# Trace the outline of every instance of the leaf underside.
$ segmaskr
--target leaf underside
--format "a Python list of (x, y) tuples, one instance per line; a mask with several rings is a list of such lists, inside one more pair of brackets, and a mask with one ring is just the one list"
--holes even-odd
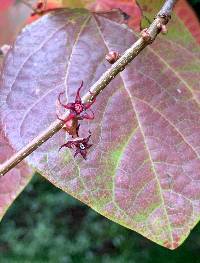
[[(28, 159), (28, 163), (33, 166), (44, 176), (55, 185), (88, 205), (101, 214), (122, 225), (138, 232), (160, 245), (173, 249), (180, 245), (188, 235), (192, 227), (198, 222), (200, 215), (200, 126), (199, 71), (199, 61), (196, 55), (197, 48), (193, 42), (175, 42), (170, 38), (160, 37), (155, 43), (144, 50), (98, 97), (93, 107), (95, 114), (95, 121), (81, 123), (80, 136), (87, 136), (89, 130), (93, 131), (91, 141), (93, 145), (86, 161), (81, 158), (73, 159), (73, 153), (69, 150), (58, 151), (59, 146), (66, 141), (65, 134), (61, 131), (31, 155)], [(70, 10), (66, 9), (49, 14), (23, 30), (6, 59), (1, 81), (0, 99), (5, 102), (1, 110), (6, 134), (15, 150), (18, 150), (46, 128), (56, 117), (56, 99), (60, 91), (65, 90), (68, 101), (73, 101), (77, 89), (83, 79), (84, 83), (83, 95), (110, 66), (105, 60), (105, 56), (111, 49), (123, 53), (138, 37), (123, 24), (119, 13), (96, 15), (83, 10)]]

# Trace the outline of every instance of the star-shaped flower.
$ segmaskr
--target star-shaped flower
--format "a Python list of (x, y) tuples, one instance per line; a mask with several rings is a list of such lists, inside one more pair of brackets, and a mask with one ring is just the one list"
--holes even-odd
[(91, 136), (91, 132), (89, 130), (89, 134), (88, 137), (84, 138), (80, 138), (78, 137), (74, 139), (70, 140), (66, 143), (62, 145), (59, 149), (60, 150), (64, 147), (70, 148), (71, 149), (75, 149), (75, 153), (74, 156), (75, 158), (78, 154), (82, 155), (82, 156), (86, 161), (87, 157), (87, 150), (93, 145), (88, 143)]
[[(80, 91), (83, 86), (83, 81), (82, 81), (80, 86), (77, 91), (75, 101), (76, 102), (64, 104), (61, 101), (61, 95), (65, 93), (63, 92), (61, 92), (58, 97), (58, 101), (60, 105), (64, 107), (65, 109), (70, 110), (70, 113), (67, 119), (64, 120), (57, 116), (59, 120), (60, 120), (66, 123), (67, 122), (70, 120), (75, 118), (79, 120), (87, 119), (90, 120), (94, 119), (94, 114), (92, 110), (90, 109), (91, 114), (90, 115), (87, 111), (92, 105), (95, 101), (95, 97), (92, 101), (84, 103), (83, 103), (80, 96)], [(90, 91), (91, 95), (94, 95), (91, 93)]]

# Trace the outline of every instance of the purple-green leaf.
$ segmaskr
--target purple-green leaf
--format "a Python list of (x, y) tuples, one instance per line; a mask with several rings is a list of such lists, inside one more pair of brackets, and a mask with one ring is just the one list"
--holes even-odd
[[(36, 168), (44, 176), (55, 185), (88, 205), (101, 214), (122, 225), (138, 232), (157, 243), (172, 249), (180, 245), (190, 232), (191, 228), (196, 224), (200, 216), (200, 130), (199, 73), (199, 62), (191, 49), (163, 37), (147, 48), (100, 94), (92, 107), (95, 113), (95, 121), (81, 122), (80, 136), (85, 137), (92, 131), (91, 142), (94, 146), (89, 150), (87, 162), (80, 157), (74, 160), (72, 151), (67, 149), (58, 152), (60, 145), (66, 142), (65, 134), (61, 131), (48, 141), (28, 158), (28, 163)], [(31, 140), (56, 119), (56, 99), (60, 91), (65, 90), (69, 102), (73, 100), (80, 83), (84, 81), (83, 95), (110, 65), (105, 59), (105, 55), (112, 49), (122, 53), (137, 39), (137, 35), (122, 24), (121, 16), (117, 13), (95, 15), (83, 10), (62, 10), (47, 15), (23, 30), (7, 57), (2, 76), (0, 97), (7, 103), (2, 107), (3, 121), (5, 131), (13, 147), (18, 150)]]

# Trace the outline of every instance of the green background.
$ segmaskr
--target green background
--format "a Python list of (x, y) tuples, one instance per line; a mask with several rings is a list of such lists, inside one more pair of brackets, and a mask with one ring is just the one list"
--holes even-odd
[[(56, 188), (40, 176), (36, 175), (26, 189), (13, 204), (0, 224), (0, 262), (12, 263), (16, 262), (23, 263), (33, 262), (80, 263), (84, 262), (123, 263), (162, 263), (182, 263), (183, 261), (187, 263), (200, 263), (200, 224), (197, 225), (183, 245), (174, 251), (168, 250), (157, 245), (136, 233), (108, 220), (95, 212), (83, 204)], [(200, 0), (192, 0), (190, 1), (199, 17), (200, 4)]]

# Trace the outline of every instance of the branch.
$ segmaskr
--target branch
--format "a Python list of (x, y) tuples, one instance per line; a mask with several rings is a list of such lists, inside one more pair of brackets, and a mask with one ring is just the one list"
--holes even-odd
[[(158, 25), (166, 25), (170, 18), (173, 9), (177, 0), (166, 0), (163, 6), (152, 23), (146, 31), (146, 32), (150, 37), (151, 41), (147, 41), (144, 37), (140, 37), (130, 48), (126, 50), (124, 54), (111, 66), (90, 89), (91, 93), (87, 92), (82, 99), (84, 103), (85, 102), (89, 101), (98, 95), (121, 71), (123, 71), (128, 64), (148, 45), (154, 41), (156, 37), (161, 31)], [(59, 120), (56, 120), (45, 130), (28, 144), (15, 154), (8, 160), (0, 166), (0, 176), (2, 176), (13, 168), (25, 158), (33, 152), (40, 146), (55, 134), (63, 127), (63, 122)], [(70, 111), (68, 111), (61, 117), (64, 119), (68, 117)]]

